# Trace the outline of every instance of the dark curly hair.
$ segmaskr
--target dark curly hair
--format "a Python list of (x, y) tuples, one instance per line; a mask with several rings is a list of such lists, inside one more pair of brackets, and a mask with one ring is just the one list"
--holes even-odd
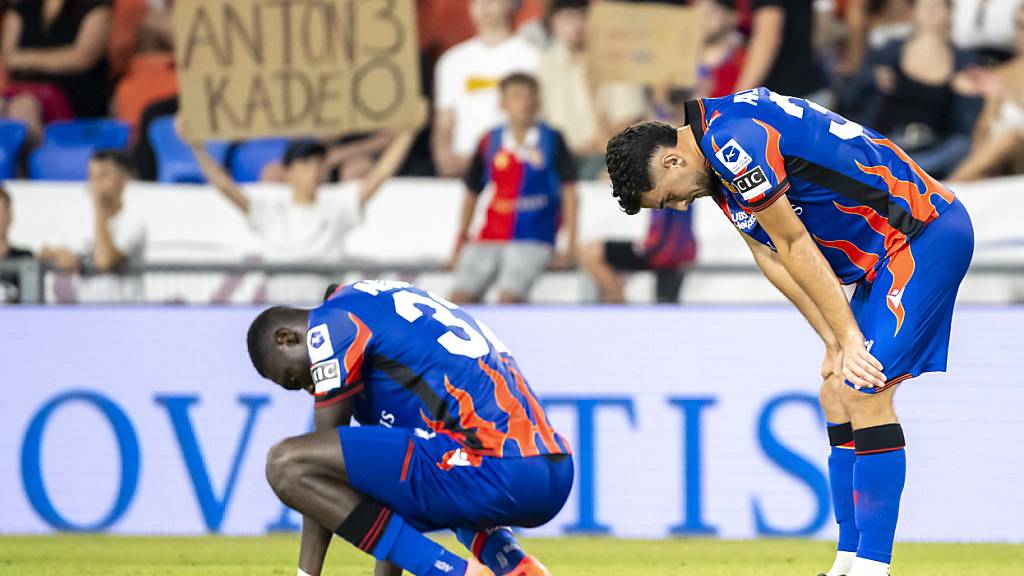
[(632, 216), (640, 211), (641, 195), (654, 188), (650, 167), (651, 158), (659, 148), (676, 146), (677, 134), (676, 128), (661, 122), (647, 121), (635, 124), (623, 130), (609, 140), (606, 151), (607, 165), (612, 184), (613, 194), (623, 211)]

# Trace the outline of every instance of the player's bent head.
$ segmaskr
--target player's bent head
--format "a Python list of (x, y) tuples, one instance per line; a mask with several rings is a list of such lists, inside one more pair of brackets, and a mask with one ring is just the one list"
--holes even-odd
[(250, 326), (247, 335), (247, 345), (250, 359), (257, 373), (289, 390), (304, 389), (311, 392), (313, 386), (305, 340), (306, 327), (309, 311), (301, 309), (281, 306), (275, 306), (260, 313)]
[(677, 129), (663, 122), (645, 121), (633, 125), (621, 131), (609, 140), (606, 150), (607, 167), (612, 184), (613, 194), (623, 211), (631, 215), (637, 214), (641, 207), (642, 196), (655, 188), (656, 184), (652, 168), (659, 150), (665, 148), (674, 148), (677, 143)]

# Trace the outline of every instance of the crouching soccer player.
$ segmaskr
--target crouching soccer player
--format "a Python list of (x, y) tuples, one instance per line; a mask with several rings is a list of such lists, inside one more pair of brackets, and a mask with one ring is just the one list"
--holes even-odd
[[(283, 502), (304, 515), (298, 575), (319, 575), (333, 532), (378, 559), (377, 575), (398, 574), (402, 568), (418, 576), (545, 576), (548, 571), (519, 547), (507, 526), (534, 527), (545, 524), (561, 510), (571, 490), (574, 472), (569, 443), (552, 429), (538, 401), (506, 346), (484, 325), (453, 304), (403, 282), (364, 281), (331, 290), (324, 304), (312, 310), (277, 307), (262, 312), (247, 332), (249, 354), (258, 374), (290, 390), (306, 390), (315, 396), (314, 432), (285, 440), (271, 448), (267, 464), (267, 480)], [(450, 528), (474, 556), (468, 563), (426, 537), (422, 532)], [(362, 426), (348, 427), (352, 417)]]
[[(650, 122), (631, 126), (610, 140), (606, 154), (615, 197), (626, 212), (634, 215), (641, 207), (686, 210), (694, 199), (710, 195), (740, 231), (761, 270), (800, 310), (824, 341), (821, 400), (832, 448), (828, 469), (839, 535), (837, 558), (826, 576), (884, 576), (888, 574), (906, 468), (903, 432), (892, 405), (898, 383), (926, 372), (945, 371), (954, 301), (973, 254), (973, 228), (961, 202), (889, 140), (818, 105), (760, 88), (720, 98), (695, 100), (686, 104), (688, 125), (681, 128)], [(848, 303), (840, 284), (856, 285), (852, 300)]]

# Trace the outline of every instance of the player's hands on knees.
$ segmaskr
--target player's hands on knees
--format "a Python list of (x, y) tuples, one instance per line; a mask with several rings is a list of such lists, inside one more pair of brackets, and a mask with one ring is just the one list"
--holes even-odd
[(863, 336), (859, 334), (849, 338), (842, 344), (842, 376), (857, 388), (863, 388), (884, 387), (886, 380), (886, 376), (882, 371), (884, 367), (867, 349)]
[(821, 368), (821, 374), (822, 382), (826, 382), (833, 377), (841, 377), (843, 367), (842, 362), (842, 351), (838, 344), (831, 346), (826, 346), (825, 353)]

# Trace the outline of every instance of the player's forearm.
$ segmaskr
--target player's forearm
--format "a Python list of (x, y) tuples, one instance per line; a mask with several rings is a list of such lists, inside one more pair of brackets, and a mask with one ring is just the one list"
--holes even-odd
[(779, 258), (785, 269), (810, 300), (824, 318), (840, 345), (849, 341), (858, 341), (863, 345), (863, 336), (857, 324), (841, 286), (826, 260), (808, 234), (789, 243), (778, 245)]
[(834, 349), (838, 348), (839, 344), (834, 332), (824, 316), (807, 294), (792, 277), (779, 260), (777, 255), (769, 254), (755, 258), (759, 267), (768, 279), (798, 310), (805, 318), (822, 340), (826, 348)]
[(332, 535), (331, 531), (324, 528), (308, 517), (304, 517), (301, 537), (299, 561), (298, 565), (300, 569), (312, 576), (320, 576)]

